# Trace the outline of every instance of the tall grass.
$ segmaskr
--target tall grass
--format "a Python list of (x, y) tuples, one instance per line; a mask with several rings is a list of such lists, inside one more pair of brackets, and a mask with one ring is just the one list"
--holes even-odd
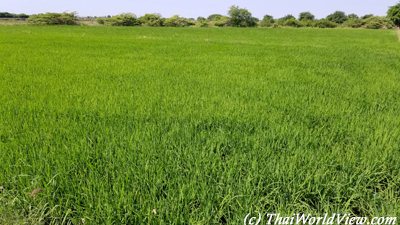
[(306, 212), (315, 214), (341, 212), (364, 216), (400, 215), (400, 47), (394, 31), (293, 29), (207, 29), (80, 27), (15, 27), (0, 27), (0, 187), (0, 223), (11, 224), (240, 224), (249, 211), (291, 213)]

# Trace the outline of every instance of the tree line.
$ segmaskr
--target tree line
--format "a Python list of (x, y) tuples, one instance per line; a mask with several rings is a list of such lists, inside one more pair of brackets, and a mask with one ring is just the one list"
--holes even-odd
[[(114, 26), (126, 26), (183, 27), (193, 26), (200, 27), (307, 27), (330, 28), (340, 27), (359, 28), (382, 29), (390, 29), (396, 27), (400, 27), (400, 3), (389, 8), (386, 16), (375, 16), (371, 14), (360, 16), (353, 14), (347, 14), (341, 11), (337, 11), (327, 16), (326, 18), (318, 19), (310, 12), (302, 12), (296, 17), (290, 14), (280, 18), (275, 18), (270, 15), (265, 15), (261, 20), (253, 16), (249, 10), (235, 6), (231, 6), (227, 16), (219, 14), (213, 14), (207, 17), (189, 18), (185, 18), (177, 15), (167, 18), (162, 17), (160, 14), (149, 14), (139, 17), (132, 13), (126, 13), (112, 16), (100, 17), (89, 17), (85, 19), (96, 20), (98, 24)], [(28, 16), (20, 13), (28, 19), (29, 23), (35, 24), (52, 25), (74, 25), (84, 18), (78, 18), (77, 13), (44, 13)], [(18, 15), (9, 13), (0, 13), (0, 18), (18, 18)]]

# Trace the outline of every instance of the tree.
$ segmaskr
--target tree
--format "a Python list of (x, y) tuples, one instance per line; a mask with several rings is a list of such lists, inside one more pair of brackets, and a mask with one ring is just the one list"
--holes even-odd
[(225, 16), (221, 15), (222, 14), (211, 14), (213, 15), (209, 15), (207, 18), (208, 21), (215, 21), (220, 19)]
[(303, 12), (299, 14), (299, 21), (313, 21), (315, 18), (315, 16), (309, 12)]
[(76, 13), (44, 13), (42, 14), (38, 14), (30, 16), (28, 20), (29, 23), (40, 25), (76, 25), (78, 20)]
[(261, 21), (260, 22), (260, 26), (265, 27), (271, 27), (275, 22), (275, 21), (273, 17), (274, 16), (269, 15), (265, 15)]
[(391, 7), (390, 7), (387, 13), (387, 18), (391, 20), (397, 27), (400, 27), (400, 3), (399, 3), (395, 5)]
[(177, 15), (175, 15), (171, 17), (166, 19), (164, 23), (165, 26), (174, 27), (184, 27), (188, 26), (195, 25), (195, 21), (190, 20), (179, 16)]
[(231, 26), (240, 27), (253, 27), (257, 25), (257, 19), (254, 17), (252, 15), (248, 10), (243, 8), (239, 8), (238, 6), (231, 6), (230, 11), (229, 9), (228, 14), (230, 17), (230, 24)]
[(362, 26), (368, 29), (390, 29), (394, 27), (395, 26), (392, 22), (392, 21), (385, 17), (374, 16), (368, 18), (363, 21), (364, 25)]
[(113, 26), (135, 26), (140, 25), (140, 23), (135, 14), (131, 13), (125, 13), (117, 15), (116, 15), (106, 19), (105, 22), (105, 24), (109, 24)]
[(285, 16), (279, 19), (279, 20), (284, 21), (294, 19), (296, 19), (293, 15), (289, 14)]
[(294, 18), (292, 18), (287, 20), (286, 19), (283, 23), (283, 26), (296, 27), (301, 27), (302, 25), (299, 21)]
[(359, 16), (356, 14), (353, 13), (346, 16), (348, 17), (346, 18), (351, 19), (359, 19)]
[(344, 23), (348, 18), (347, 17), (345, 13), (341, 11), (337, 11), (333, 13), (329, 15), (328, 15), (326, 19), (332, 22), (334, 22), (340, 24)]
[(361, 19), (364, 19), (362, 20), (375, 16), (373, 14), (367, 14), (361, 17)]
[(337, 24), (326, 19), (322, 19), (317, 21), (316, 20), (315, 27), (322, 28), (333, 28), (337, 27)]
[(145, 14), (145, 15), (139, 18), (140, 23), (145, 26), (163, 26), (164, 24), (164, 20), (161, 16), (160, 14)]
[(296, 20), (296, 19), (293, 15), (289, 14), (285, 16), (279, 19), (278, 19), (277, 23), (279, 24), (277, 25), (284, 26), (285, 26), (286, 21), (291, 20)]

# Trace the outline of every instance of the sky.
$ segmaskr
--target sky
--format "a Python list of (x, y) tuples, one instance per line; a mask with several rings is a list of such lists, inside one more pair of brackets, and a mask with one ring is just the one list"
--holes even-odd
[(13, 13), (22, 13), (33, 14), (47, 12), (58, 12), (73, 11), (77, 12), (79, 16), (102, 16), (130, 12), (140, 16), (146, 13), (159, 13), (166, 18), (176, 14), (182, 16), (195, 18), (199, 16), (207, 16), (215, 13), (226, 14), (231, 5), (237, 5), (251, 11), (255, 17), (261, 18), (267, 14), (271, 15), (277, 18), (290, 14), (297, 16), (301, 12), (306, 11), (310, 11), (318, 18), (322, 18), (335, 11), (340, 10), (349, 13), (355, 13), (359, 15), (372, 14), (385, 16), (389, 6), (396, 4), (400, 0), (204, 0), (200, 1), (178, 0), (0, 0), (0, 12), (5, 11)]

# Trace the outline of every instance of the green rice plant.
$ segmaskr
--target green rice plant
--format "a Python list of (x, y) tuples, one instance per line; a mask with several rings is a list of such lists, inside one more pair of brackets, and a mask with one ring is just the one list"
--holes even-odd
[(217, 29), (89, 26), (0, 26), (0, 224), (241, 224), (249, 212), (276, 212), (286, 216), (302, 212), (316, 215), (340, 212), (363, 216), (400, 216), (400, 52), (400, 46), (394, 30), (338, 29), (263, 29), (231, 28)]

